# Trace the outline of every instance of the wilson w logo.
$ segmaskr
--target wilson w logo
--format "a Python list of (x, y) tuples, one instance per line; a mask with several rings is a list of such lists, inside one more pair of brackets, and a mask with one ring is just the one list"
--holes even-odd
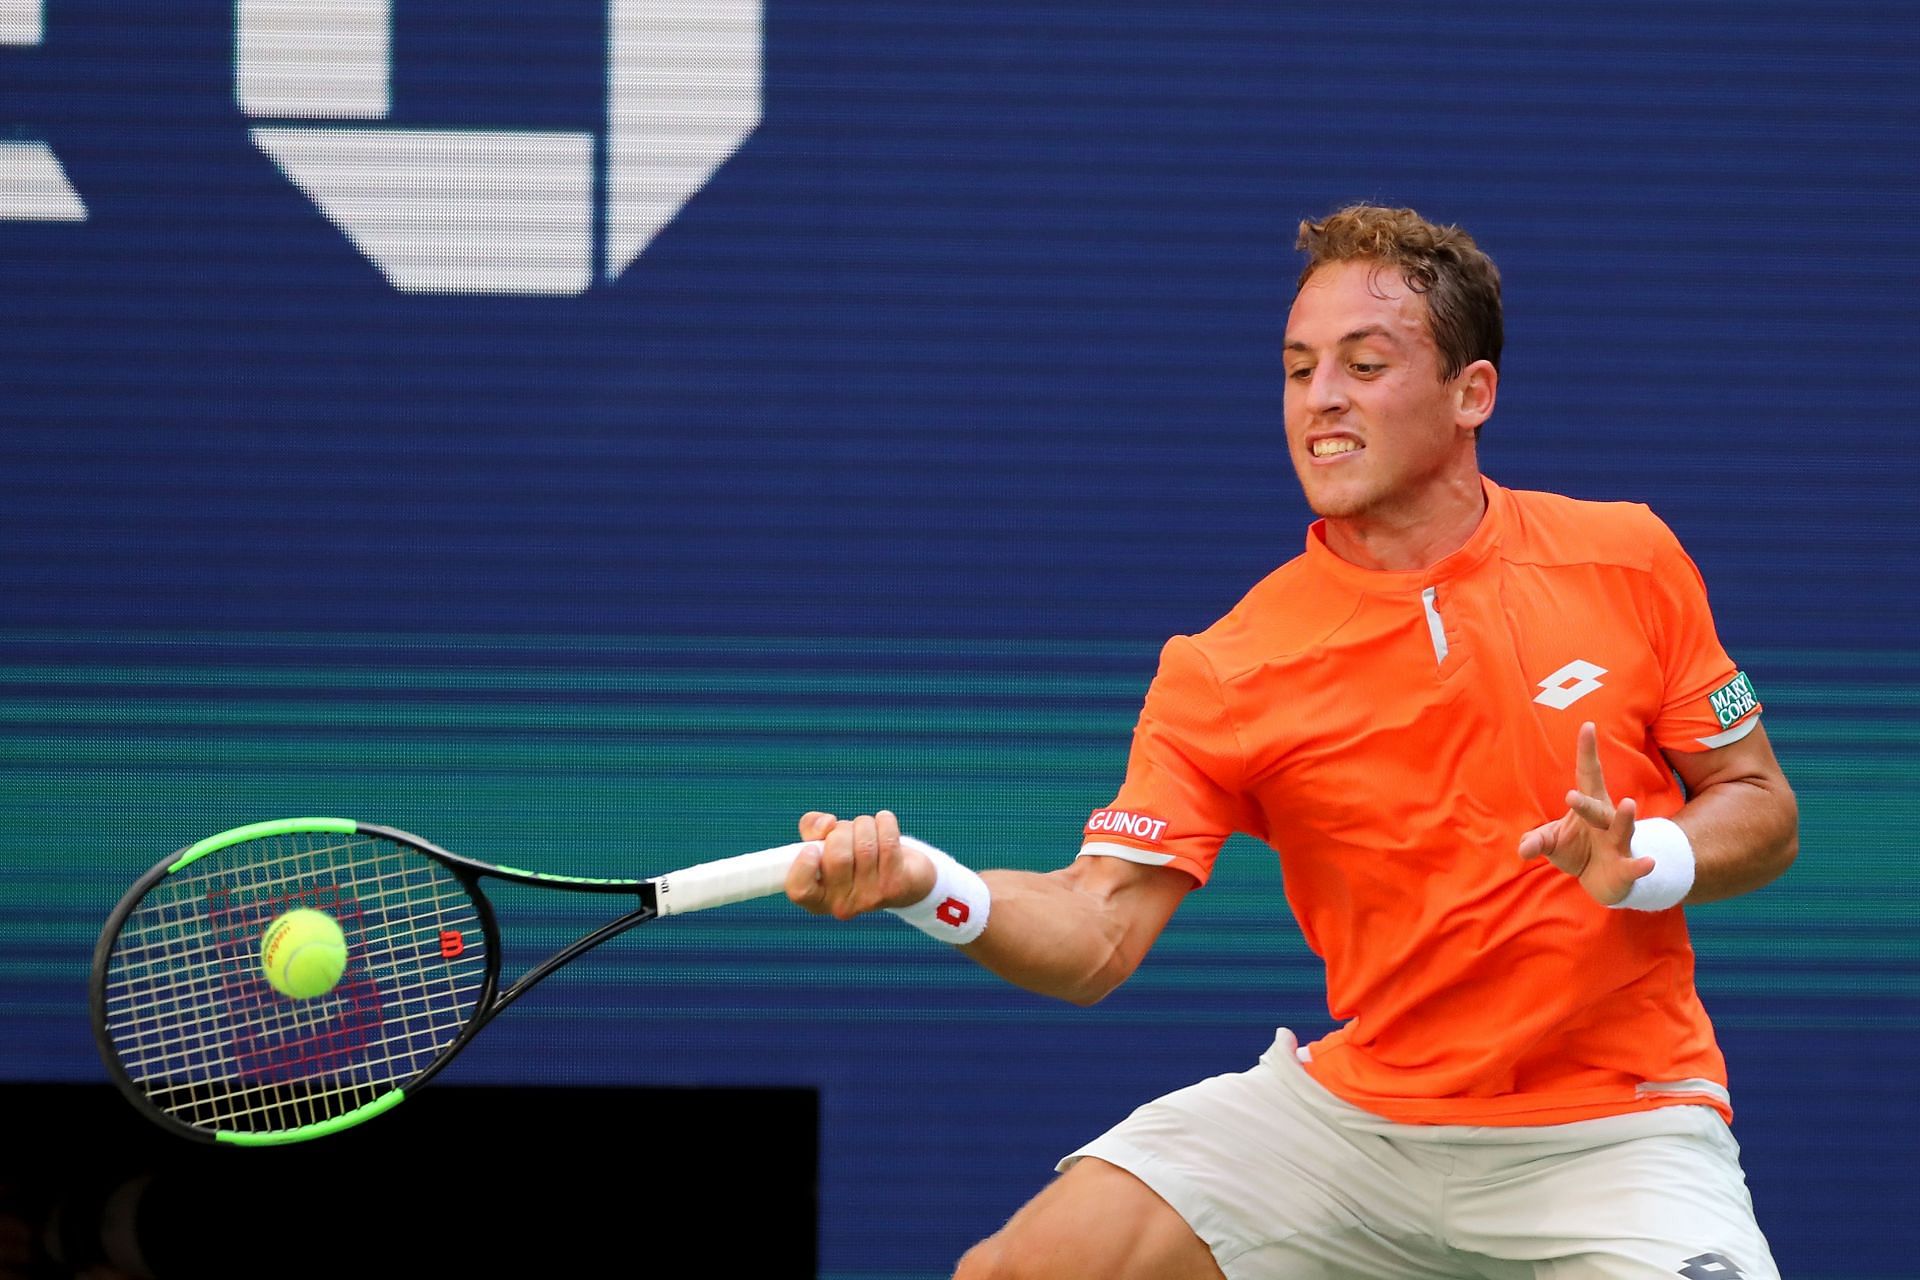
[[(238, 0), (236, 100), (247, 116), (273, 122), (252, 127), (252, 140), (399, 290), (423, 293), (570, 295), (590, 287), (598, 246), (605, 280), (617, 279), (757, 126), (761, 117), (762, 0), (607, 0), (606, 133), (404, 127), (387, 123), (392, 107), (392, 0)], [(595, 246), (596, 208), (603, 210), (604, 240)]]

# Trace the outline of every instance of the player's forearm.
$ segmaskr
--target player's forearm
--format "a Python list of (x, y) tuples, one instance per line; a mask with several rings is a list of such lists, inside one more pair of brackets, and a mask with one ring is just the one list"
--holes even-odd
[(1105, 856), (1081, 856), (1062, 869), (1046, 874), (1003, 870), (977, 874), (941, 850), (900, 833), (896, 814), (883, 810), (845, 822), (819, 810), (805, 814), (798, 826), (805, 846), (788, 867), (785, 886), (789, 899), (808, 911), (844, 920), (884, 909), (943, 942), (954, 944), (982, 966), (1021, 987), (1076, 1003), (1093, 1004), (1130, 975), (1195, 881), (1182, 871)]
[(1693, 905), (1732, 897), (1756, 890), (1783, 874), (1799, 852), (1797, 802), (1783, 778), (1721, 781), (1698, 792), (1675, 817), (1693, 846), (1696, 860), (1695, 881), (1685, 901)]
[(1128, 928), (1109, 899), (1081, 890), (1078, 863), (1049, 874), (1001, 870), (982, 873), (993, 894), (991, 921), (981, 937), (960, 949), (970, 958), (1006, 980), (1031, 991), (1083, 1005), (1095, 1003), (1126, 979), (1141, 958), (1129, 945)]

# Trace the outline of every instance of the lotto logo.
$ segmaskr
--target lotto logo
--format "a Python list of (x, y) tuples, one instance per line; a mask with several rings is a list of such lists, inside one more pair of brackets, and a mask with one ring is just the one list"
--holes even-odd
[(1558, 709), (1563, 709), (1603, 686), (1597, 677), (1606, 674), (1607, 669), (1585, 660), (1575, 659), (1539, 682), (1542, 692), (1533, 699), (1535, 703)]
[(968, 904), (956, 897), (950, 896), (938, 905), (935, 911), (936, 917), (950, 926), (957, 928), (963, 926), (970, 918), (971, 913)]
[(1678, 1274), (1688, 1280), (1745, 1280), (1744, 1274), (1738, 1266), (1721, 1254), (1708, 1252), (1686, 1260)]

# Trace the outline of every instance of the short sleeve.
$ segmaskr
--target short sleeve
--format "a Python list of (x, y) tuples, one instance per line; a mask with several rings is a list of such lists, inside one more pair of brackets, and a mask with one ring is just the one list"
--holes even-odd
[(1125, 781), (1110, 805), (1093, 813), (1086, 824), (1081, 854), (1119, 857), (1138, 863), (1176, 867), (1204, 885), (1223, 842), (1240, 827), (1242, 756), (1218, 680), (1204, 654), (1191, 638), (1179, 635), (1167, 643), (1135, 729)]
[(1653, 729), (1656, 742), (1665, 750), (1692, 753), (1730, 744), (1747, 735), (1757, 723), (1761, 707), (1748, 676), (1739, 670), (1720, 643), (1709, 608), (1706, 587), (1699, 570), (1668, 527), (1655, 518), (1651, 582), (1651, 629), (1662, 673), (1662, 705)]

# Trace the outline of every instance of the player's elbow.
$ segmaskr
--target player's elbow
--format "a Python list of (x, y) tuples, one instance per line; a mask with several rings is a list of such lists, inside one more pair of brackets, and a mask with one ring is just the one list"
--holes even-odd
[(1131, 956), (1121, 947), (1116, 945), (1109, 949), (1096, 965), (1084, 973), (1062, 994), (1063, 998), (1080, 1007), (1090, 1007), (1098, 1003), (1120, 987), (1132, 974), (1137, 966), (1137, 958)]
[(1799, 850), (1799, 820), (1797, 798), (1784, 780), (1775, 778), (1764, 787), (1766, 798), (1761, 825), (1755, 833), (1750, 863), (1759, 873), (1753, 877), (1752, 888), (1771, 883), (1785, 873), (1797, 858)]
[(1799, 832), (1799, 814), (1797, 798), (1791, 788), (1783, 780), (1778, 785), (1777, 807), (1779, 836), (1776, 842), (1776, 876), (1783, 874), (1796, 860), (1800, 849)]
[(1063, 993), (1061, 998), (1081, 1008), (1091, 1007), (1102, 1001), (1118, 987), (1124, 979), (1110, 981), (1101, 979), (1086, 981)]
[(1098, 1003), (1125, 981), (1135, 967), (1117, 948), (1103, 947), (1097, 950), (1083, 947), (1066, 954), (1053, 954), (1040, 963), (1009, 964), (999, 957), (975, 956), (988, 968), (1019, 987), (1040, 995), (1083, 1007)]
[(1120, 980), (1111, 980), (1103, 975), (1077, 972), (1063, 975), (1057, 972), (1044, 974), (1018, 973), (1002, 973), (1009, 981), (1033, 993), (1081, 1007), (1089, 1007), (1098, 1003), (1120, 985)]
[(1097, 949), (1083, 948), (1070, 955), (1055, 956), (1052, 964), (1023, 970), (997, 969), (1003, 976), (1032, 992), (1082, 1007), (1088, 1007), (1098, 1003), (1123, 983), (1135, 967), (1118, 947), (1108, 945)]

